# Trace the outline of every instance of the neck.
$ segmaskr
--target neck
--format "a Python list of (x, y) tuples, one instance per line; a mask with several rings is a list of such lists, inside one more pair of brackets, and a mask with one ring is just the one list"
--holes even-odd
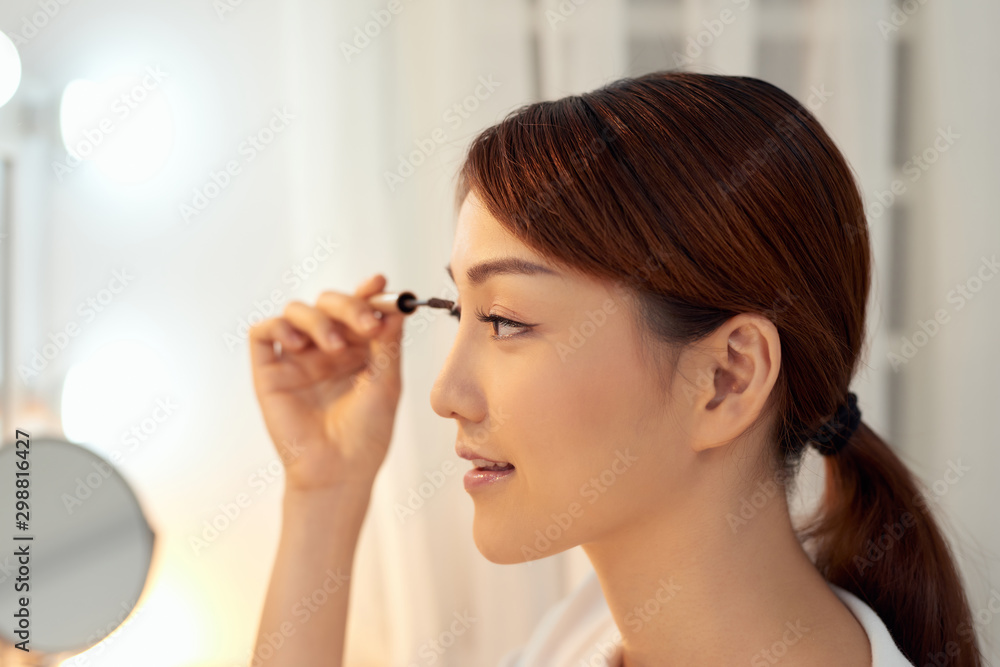
[(680, 507), (672, 507), (660, 513), (648, 513), (583, 547), (595, 569), (610, 610), (621, 633), (626, 667), (642, 667), (667, 664), (743, 664), (776, 643), (807, 635), (818, 596), (834, 595), (803, 549), (793, 530), (783, 488), (775, 483), (752, 487), (745, 495), (726, 499), (722, 491), (733, 481), (720, 480), (715, 484), (704, 484)]

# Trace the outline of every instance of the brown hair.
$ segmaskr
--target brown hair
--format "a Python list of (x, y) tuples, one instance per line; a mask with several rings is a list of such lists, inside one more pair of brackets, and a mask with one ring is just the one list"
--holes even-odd
[[(872, 259), (862, 197), (850, 166), (814, 116), (785, 91), (757, 78), (664, 70), (613, 82), (591, 92), (521, 106), (474, 138), (458, 176), (456, 206), (473, 190), (490, 213), (517, 238), (561, 267), (627, 285), (650, 354), (696, 342), (738, 313), (754, 312), (766, 315), (779, 331), (782, 364), (768, 407), (774, 418), (772, 470), (786, 477), (797, 472), (805, 447), (846, 396), (863, 348)], [(819, 511), (798, 535), (813, 547), (816, 566), (826, 579), (858, 596), (880, 616), (903, 653), (916, 665), (947, 655), (953, 665), (979, 667), (982, 661), (965, 592), (950, 550), (911, 472), (882, 439), (863, 421), (842, 452), (826, 459), (826, 489)]]

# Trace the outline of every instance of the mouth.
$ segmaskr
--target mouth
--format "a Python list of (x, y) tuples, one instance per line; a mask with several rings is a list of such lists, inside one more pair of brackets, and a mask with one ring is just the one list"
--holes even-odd
[(471, 459), (471, 463), (475, 466), (474, 470), (483, 471), (492, 471), (513, 470), (514, 466), (508, 462), (496, 462), (485, 459), (477, 459)]
[(484, 459), (474, 458), (470, 460), (476, 467), (469, 470), (464, 477), (464, 486), (467, 491), (479, 493), (488, 489), (496, 489), (503, 485), (504, 481), (513, 477), (516, 472), (512, 464), (505, 462), (496, 462)]

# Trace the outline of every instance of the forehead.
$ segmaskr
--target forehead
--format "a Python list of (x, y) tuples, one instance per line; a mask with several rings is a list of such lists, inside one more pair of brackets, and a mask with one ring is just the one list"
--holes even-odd
[(456, 273), (479, 261), (500, 256), (512, 255), (545, 263), (543, 258), (509, 232), (493, 217), (476, 196), (474, 191), (470, 191), (469, 195), (465, 198), (459, 212), (454, 239), (450, 265)]

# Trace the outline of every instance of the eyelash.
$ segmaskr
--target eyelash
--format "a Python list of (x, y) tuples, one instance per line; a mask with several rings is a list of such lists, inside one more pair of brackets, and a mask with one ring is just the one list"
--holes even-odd
[[(489, 323), (494, 325), (494, 329), (496, 332), (496, 325), (501, 324), (519, 329), (526, 329), (530, 326), (495, 314), (489, 315), (483, 311), (477, 309), (476, 316), (479, 321)], [(515, 333), (506, 335), (492, 334), (490, 337), (494, 340), (505, 340), (522, 334), (520, 333)], [(450, 310), (450, 314), (460, 321), (461, 308)]]

